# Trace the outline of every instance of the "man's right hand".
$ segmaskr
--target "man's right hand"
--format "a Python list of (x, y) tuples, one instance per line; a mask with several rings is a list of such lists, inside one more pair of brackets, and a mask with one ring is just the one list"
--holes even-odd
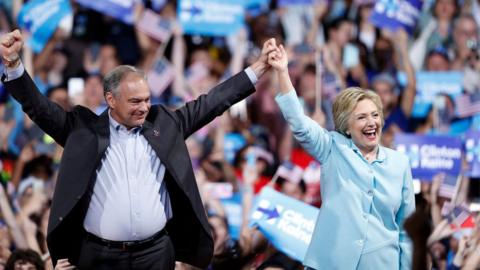
[(2, 36), (0, 44), (0, 53), (5, 66), (8, 68), (17, 68), (20, 63), (20, 59), (19, 54), (23, 46), (23, 38), (21, 33), (19, 30), (15, 30)]
[(257, 61), (251, 65), (252, 70), (254, 71), (257, 77), (258, 78), (259, 78), (270, 68), (270, 64), (268, 62), (268, 55), (277, 48), (276, 43), (274, 38), (270, 38), (270, 39), (265, 42), (264, 42), (260, 57), (259, 57)]

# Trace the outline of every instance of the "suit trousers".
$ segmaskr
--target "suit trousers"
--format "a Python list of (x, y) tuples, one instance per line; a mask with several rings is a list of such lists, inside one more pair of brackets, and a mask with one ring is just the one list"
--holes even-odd
[(130, 270), (137, 270), (158, 269), (173, 270), (175, 267), (175, 260), (174, 247), (168, 234), (165, 234), (154, 241), (150, 245), (140, 249), (126, 250), (116, 247), (108, 247), (90, 240), (85, 236), (82, 242), (78, 262), (75, 264), (78, 269), (85, 269), (100, 270), (107, 269)]

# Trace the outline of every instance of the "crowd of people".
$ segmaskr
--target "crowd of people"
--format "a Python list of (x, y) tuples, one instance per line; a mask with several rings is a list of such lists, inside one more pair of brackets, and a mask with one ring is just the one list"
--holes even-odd
[[(311, 4), (281, 6), (275, 1), (255, 12), (246, 12), (244, 29), (227, 38), (184, 34), (177, 18), (177, 1), (166, 1), (160, 6), (156, 0), (138, 3), (137, 14), (149, 9), (170, 22), (171, 36), (162, 43), (139, 29), (136, 23), (129, 25), (73, 2), (73, 28), (68, 32), (59, 27), (40, 53), (35, 54), (26, 46), (22, 53), (22, 63), (43, 95), (68, 112), (79, 104), (99, 115), (108, 107), (104, 95), (103, 78), (118, 65), (127, 64), (140, 68), (153, 77), (160, 61), (171, 66), (173, 75), (165, 87), (158, 87), (158, 80), (149, 80), (152, 103), (160, 103), (175, 109), (204, 94), (210, 89), (251, 65), (260, 56), (264, 42), (271, 38), (284, 45), (288, 58), (288, 72), (304, 112), (325, 130), (335, 130), (333, 108), (335, 98), (347, 87), (359, 87), (372, 90), (381, 98), (384, 121), (381, 146), (393, 148), (395, 135), (404, 133), (460, 136), (470, 130), (480, 130), (480, 113), (459, 116), (455, 97), (440, 91), (424, 116), (413, 115), (417, 87), (416, 72), (424, 71), (441, 72), (458, 71), (463, 75), (462, 94), (474, 100), (480, 95), (480, 0), (447, 0), (425, 1), (415, 30), (411, 33), (401, 29), (394, 31), (377, 27), (369, 20), (376, 1), (366, 0), (315, 1)], [(280, 81), (272, 69), (258, 80), (255, 93), (188, 138), (187, 147), (214, 241), (214, 257), (207, 269), (303, 269), (302, 262), (289, 257), (270, 243), (258, 229), (249, 226), (249, 215), (255, 196), (266, 186), (318, 208), (325, 204), (321, 182), (328, 181), (320, 163), (306, 152), (295, 139), (275, 100)], [(0, 85), (0, 269), (17, 269), (21, 265), (29, 265), (33, 269), (54, 269), (46, 246), (47, 223), (63, 149), (28, 117), (5, 89)], [(460, 182), (453, 196), (443, 197), (439, 189), (448, 176), (440, 173), (432, 179), (423, 179), (415, 196), (417, 210), (404, 224), (413, 244), (413, 269), (478, 269), (480, 265), (480, 216), (478, 210), (469, 210), (475, 224), (468, 231), (452, 225), (452, 210), (480, 201), (480, 179), (462, 173), (458, 178)], [(15, 19), (21, 5), (0, 2), (0, 35), (18, 28)], [(236, 218), (241, 225), (239, 235), (231, 235), (228, 224), (234, 222), (221, 201), (236, 193), (240, 193), (242, 211)], [(297, 178), (281, 172), (296, 165), (303, 170), (303, 176)], [(69, 263), (59, 260), (55, 269), (70, 269)], [(176, 269), (195, 269), (190, 265), (177, 262)], [(399, 73), (405, 74), (406, 83), (400, 83)]]

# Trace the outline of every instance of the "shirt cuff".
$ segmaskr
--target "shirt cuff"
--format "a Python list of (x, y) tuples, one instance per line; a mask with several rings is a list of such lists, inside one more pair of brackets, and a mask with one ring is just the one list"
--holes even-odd
[(255, 73), (252, 69), (251, 67), (248, 67), (244, 70), (247, 75), (254, 86), (257, 83), (258, 79)]
[(19, 66), (15, 68), (11, 68), (5, 67), (4, 72), (5, 78), (5, 82), (14, 80), (20, 78), (23, 74), (25, 70), (23, 65), (21, 61), (19, 65)]

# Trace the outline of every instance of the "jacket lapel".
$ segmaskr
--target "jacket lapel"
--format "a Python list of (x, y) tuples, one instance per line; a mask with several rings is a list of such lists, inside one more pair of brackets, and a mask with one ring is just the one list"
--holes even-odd
[(146, 120), (143, 125), (142, 133), (145, 137), (154, 150), (157, 155), (160, 159), (163, 164), (168, 163), (168, 158), (167, 160), (169, 150), (172, 145), (173, 141), (169, 140), (166, 133), (162, 131), (162, 132), (150, 122)]
[(97, 160), (101, 157), (106, 150), (109, 145), (110, 134), (109, 123), (108, 109), (106, 109), (99, 117), (97, 121), (94, 125), (94, 129), (96, 132), (98, 143)]

